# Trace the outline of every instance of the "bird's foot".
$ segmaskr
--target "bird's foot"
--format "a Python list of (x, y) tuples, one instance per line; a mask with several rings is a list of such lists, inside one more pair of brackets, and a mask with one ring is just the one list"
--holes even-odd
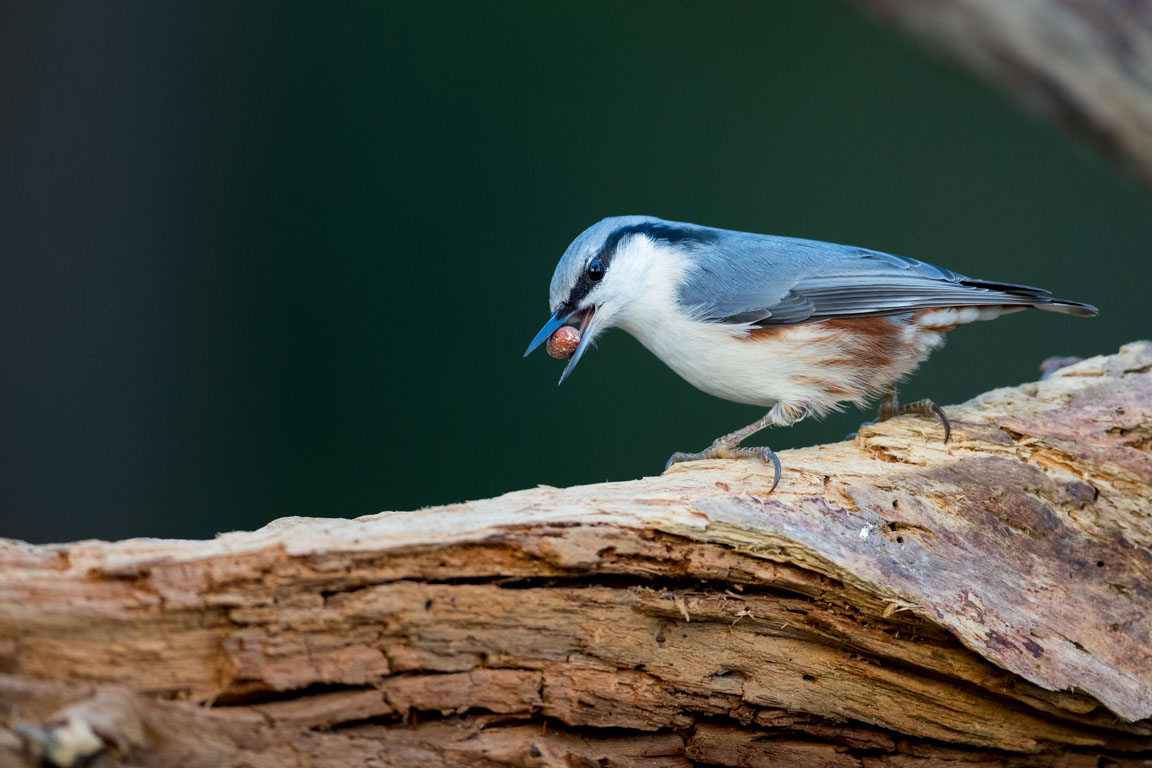
[(906, 415), (916, 415), (939, 419), (944, 429), (944, 442), (949, 443), (951, 432), (950, 421), (942, 408), (930, 399), (925, 399), (906, 405), (897, 405), (894, 396), (891, 400), (887, 399), (882, 403), (874, 422), (866, 422), (860, 426), (886, 421), (897, 416)]
[(678, 463), (711, 459), (728, 459), (755, 458), (772, 465), (774, 471), (774, 479), (769, 493), (775, 490), (780, 480), (782, 472), (781, 464), (775, 452), (766, 446), (760, 447), (748, 447), (729, 444), (721, 440), (717, 440), (705, 450), (693, 453), (679, 452), (673, 454), (666, 463), (665, 471), (674, 464)]

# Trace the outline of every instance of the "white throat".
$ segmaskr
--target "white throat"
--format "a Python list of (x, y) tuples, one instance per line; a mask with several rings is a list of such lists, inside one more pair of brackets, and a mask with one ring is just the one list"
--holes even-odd
[(607, 286), (602, 307), (609, 310), (609, 316), (602, 319), (609, 325), (621, 327), (651, 349), (647, 338), (661, 333), (682, 316), (677, 311), (677, 289), (691, 267), (682, 253), (654, 242), (645, 236), (633, 236), (621, 245), (614, 256), (610, 268), (612, 284)]

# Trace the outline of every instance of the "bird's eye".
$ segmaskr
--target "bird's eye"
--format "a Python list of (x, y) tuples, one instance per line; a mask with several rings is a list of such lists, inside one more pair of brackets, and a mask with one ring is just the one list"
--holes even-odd
[(599, 281), (604, 277), (605, 271), (604, 263), (597, 259), (592, 261), (588, 264), (587, 271), (588, 278), (593, 281)]

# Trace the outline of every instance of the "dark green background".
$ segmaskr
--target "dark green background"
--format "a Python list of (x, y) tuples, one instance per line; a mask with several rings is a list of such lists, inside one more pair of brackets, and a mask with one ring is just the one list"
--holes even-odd
[[(538, 483), (563, 485), (655, 474), (672, 450), (694, 449), (761, 414), (693, 391), (622, 332), (611, 332), (562, 388), (555, 387), (562, 363), (520, 353), (547, 316), (547, 286), (555, 261), (579, 230), (608, 214), (645, 213), (717, 226), (853, 243), (933, 261), (977, 277), (1038, 284), (1103, 308), (1096, 321), (1032, 313), (959, 330), (904, 392), (953, 404), (992, 387), (1034, 379), (1039, 361), (1052, 354), (1090, 355), (1148, 335), (1147, 289), (1152, 279), (1152, 217), (1146, 195), (1072, 139), (1026, 115), (981, 85), (834, 2), (748, 0), (722, 3), (318, 3), (307, 10), (281, 3), (5, 3), (0, 31), (0, 360), (0, 535), (41, 540), (142, 535), (198, 537), (260, 525), (280, 515), (354, 515), (483, 497)], [(776, 448), (840, 438), (864, 417), (856, 411), (767, 436)]]

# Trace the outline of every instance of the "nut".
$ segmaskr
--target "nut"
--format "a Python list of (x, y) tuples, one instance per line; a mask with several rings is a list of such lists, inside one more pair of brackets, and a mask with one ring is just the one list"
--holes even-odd
[(581, 337), (580, 331), (572, 326), (561, 326), (547, 340), (546, 349), (548, 356), (557, 359), (565, 359), (571, 357), (579, 344)]

